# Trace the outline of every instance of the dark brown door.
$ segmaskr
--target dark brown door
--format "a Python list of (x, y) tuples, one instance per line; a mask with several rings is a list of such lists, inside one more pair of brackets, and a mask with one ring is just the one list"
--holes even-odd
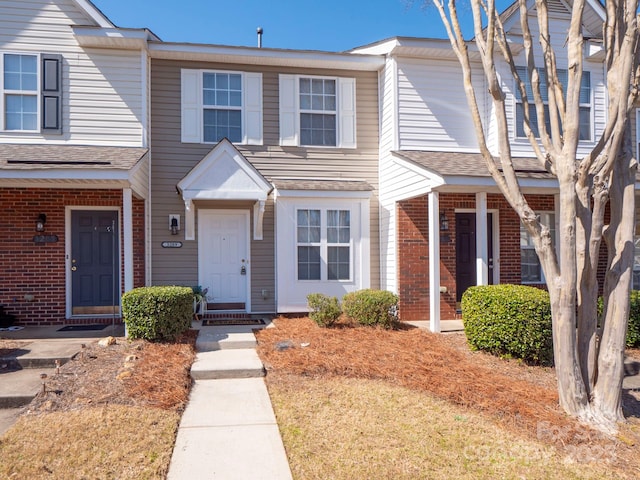
[(475, 224), (475, 213), (456, 213), (456, 301), (460, 303), (462, 295), (467, 288), (476, 285), (476, 247)]
[(119, 304), (118, 285), (118, 258), (117, 211), (102, 211), (74, 210), (71, 215), (72, 242), (71, 251), (72, 313), (76, 315), (81, 314), (100, 314), (113, 313)]
[(487, 217), (487, 240), (488, 262), (488, 284), (493, 286), (494, 282), (494, 263), (493, 240), (493, 214), (488, 212)]

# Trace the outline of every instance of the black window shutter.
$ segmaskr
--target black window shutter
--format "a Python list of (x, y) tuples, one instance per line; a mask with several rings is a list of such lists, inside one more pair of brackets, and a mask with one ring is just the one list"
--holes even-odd
[(41, 131), (46, 134), (62, 134), (62, 56), (54, 54), (41, 54), (42, 87), (41, 98), (42, 126)]

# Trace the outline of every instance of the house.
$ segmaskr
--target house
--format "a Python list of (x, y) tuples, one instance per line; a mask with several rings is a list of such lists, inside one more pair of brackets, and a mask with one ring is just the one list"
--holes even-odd
[[(401, 320), (429, 319), (432, 331), (440, 331), (440, 320), (458, 318), (462, 293), (470, 286), (503, 283), (519, 283), (544, 287), (545, 279), (529, 236), (493, 181), (480, 154), (464, 92), (460, 67), (448, 40), (393, 38), (356, 49), (352, 53), (385, 55), (385, 66), (381, 73), (380, 190), (381, 260), (380, 287), (399, 293)], [(504, 63), (498, 62), (497, 67), (508, 106), (510, 144), (521, 186), (532, 207), (550, 227), (553, 235), (556, 231), (558, 183), (537, 162), (522, 128), (522, 104), (510, 72)], [(605, 15), (604, 9), (599, 2), (587, 2), (583, 19), (585, 35), (589, 40), (586, 46), (580, 112), (582, 135), (578, 155), (584, 155), (592, 148), (603, 130), (606, 116), (606, 80), (603, 74), (602, 26)], [(483, 119), (489, 133), (489, 147), (494, 155), (498, 155), (496, 125), (480, 61), (472, 58), (474, 85)], [(571, 12), (564, 2), (551, 0), (549, 9), (550, 27), (560, 70), (568, 67), (563, 44)], [(501, 16), (517, 61), (525, 65), (517, 3)], [(529, 11), (534, 38), (535, 9), (533, 5)]]
[[(8, 19), (0, 33), (0, 109), (0, 226), (10, 233), (0, 240), (0, 304), (23, 324), (120, 321), (120, 294), (136, 286), (171, 284), (200, 286), (207, 291), (207, 317), (301, 313), (307, 310), (306, 294), (319, 292), (338, 297), (362, 288), (381, 288), (399, 293), (401, 320), (429, 320), (432, 331), (440, 331), (440, 320), (457, 318), (462, 293), (471, 285), (521, 283), (544, 287), (545, 280), (530, 239), (491, 178), (480, 155), (462, 85), (460, 68), (447, 40), (396, 37), (342, 53), (163, 42), (149, 30), (116, 28), (89, 0), (11, 2), (0, 0), (0, 18)], [(539, 166), (522, 131), (522, 104), (504, 64), (497, 65), (507, 98), (511, 145), (521, 184), (532, 206), (554, 230), (557, 216), (558, 182)], [(589, 151), (604, 128), (606, 94), (601, 36), (604, 11), (594, 0), (585, 7), (584, 25), (589, 34), (582, 91), (580, 155)], [(492, 152), (498, 154), (496, 130), (480, 66), (475, 59), (475, 85)], [(551, 0), (552, 41), (563, 42), (570, 13), (564, 2)], [(510, 7), (501, 15), (517, 55), (523, 63), (517, 8)], [(560, 47), (558, 65), (567, 68)]]
[(147, 30), (117, 29), (89, 0), (38, 1), (20, 3), (0, 1), (0, 11), (8, 26), (0, 33), (3, 87), (0, 133), (0, 224), (10, 233), (1, 242), (0, 270), (6, 275), (0, 290), (0, 303), (23, 324), (120, 322), (120, 294), (139, 285), (175, 284), (204, 287), (210, 311), (239, 315), (306, 311), (306, 295), (316, 291), (340, 297), (350, 291), (379, 286), (378, 197), (378, 72), (383, 63), (382, 56), (166, 43)]
[(0, 303), (23, 324), (89, 323), (119, 316), (119, 299), (121, 292), (147, 283), (146, 232), (149, 193), (148, 176), (148, 68), (147, 41), (157, 39), (150, 31), (118, 29), (88, 0), (76, 0), (13, 2), (0, 0), (0, 111), (0, 226), (4, 233), (0, 241)]
[(151, 284), (199, 285), (207, 289), (208, 316), (250, 315), (307, 312), (306, 294), (318, 292), (341, 298), (345, 293), (364, 288), (379, 288), (378, 119), (378, 72), (383, 64), (382, 56), (256, 48), (150, 42), (151, 72), (150, 96), (151, 108)]

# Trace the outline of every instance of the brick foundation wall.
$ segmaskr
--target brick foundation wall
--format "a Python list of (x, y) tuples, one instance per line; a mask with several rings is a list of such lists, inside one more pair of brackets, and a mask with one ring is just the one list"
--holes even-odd
[[(65, 244), (65, 206), (84, 206), (117, 207), (121, 213), (123, 200), (121, 190), (48, 189), (5, 188), (0, 190), (0, 230), (4, 233), (0, 238), (0, 271), (2, 275), (0, 286), (0, 304), (5, 305), (8, 312), (15, 315), (19, 325), (46, 325), (70, 323), (95, 323), (94, 319), (88, 318), (65, 320), (66, 299)], [(144, 286), (145, 272), (144, 233), (144, 201), (133, 198), (134, 250), (134, 282), (136, 286)], [(58, 242), (37, 244), (32, 240), (35, 235), (35, 222), (40, 212), (47, 215), (44, 235), (57, 235)], [(122, 256), (123, 248), (121, 243), (120, 250)]]

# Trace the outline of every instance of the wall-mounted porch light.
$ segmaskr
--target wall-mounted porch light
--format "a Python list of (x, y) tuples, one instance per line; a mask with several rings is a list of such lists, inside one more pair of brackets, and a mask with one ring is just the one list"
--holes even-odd
[(440, 231), (448, 231), (449, 229), (449, 221), (445, 213), (441, 213), (440, 216)]
[(44, 232), (45, 228), (46, 220), (46, 214), (40, 213), (37, 218), (35, 228), (36, 232)]
[(170, 229), (172, 235), (177, 235), (180, 230), (180, 215), (174, 214), (170, 214), (169, 217), (169, 231)]

